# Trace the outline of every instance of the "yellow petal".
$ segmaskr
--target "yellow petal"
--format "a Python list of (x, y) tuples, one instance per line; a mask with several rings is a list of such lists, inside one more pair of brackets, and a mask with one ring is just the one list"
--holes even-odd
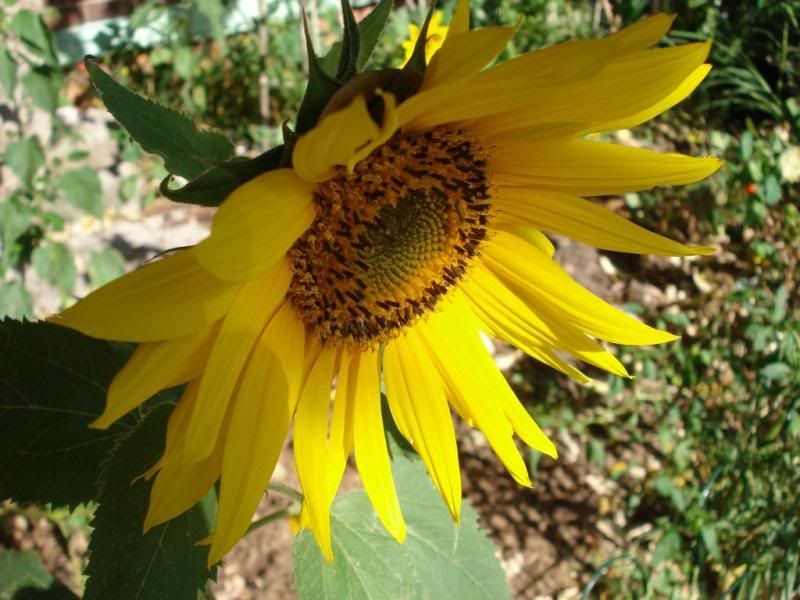
[(413, 328), (387, 344), (384, 355), (384, 369), (388, 401), (391, 412), (401, 430), (420, 455), (455, 521), (460, 522), (461, 496), (461, 481), (453, 425), (441, 378), (431, 363), (431, 357)]
[(506, 68), (507, 62), (475, 78), (471, 85), (492, 85), (499, 91), (496, 95), (497, 105), (470, 125), (470, 129), (480, 135), (490, 136), (546, 123), (577, 123), (573, 134), (604, 130), (615, 124), (638, 124), (640, 118), (652, 116), (670, 107), (691, 91), (710, 49), (710, 43), (695, 43), (681, 46), (637, 52), (616, 60), (606, 60), (594, 68), (591, 76), (553, 81), (551, 75), (544, 76), (539, 71), (530, 75), (544, 86), (539, 93), (534, 95), (519, 86), (518, 80), (511, 79), (511, 70), (498, 75), (497, 69)]
[(148, 264), (98, 289), (62, 313), (52, 318), (53, 322), (75, 329), (90, 336), (107, 339), (147, 342), (183, 337), (201, 330), (221, 317), (227, 309), (238, 291), (238, 287), (219, 281), (200, 267), (189, 251), (180, 251)]
[(399, 504), (391, 471), (391, 465), (384, 432), (381, 408), (378, 353), (372, 349), (353, 355), (349, 371), (350, 385), (353, 401), (353, 423), (354, 453), (357, 467), (367, 494), (377, 514), (387, 531), (397, 540), (402, 543), (406, 535), (406, 526)]
[(330, 532), (330, 512), (327, 450), (328, 421), (332, 382), (334, 370), (335, 351), (328, 347), (324, 347), (312, 367), (300, 397), (294, 421), (294, 450), (297, 472), (308, 509), (308, 517), (311, 528), (322, 552), (328, 561), (333, 561), (333, 555)]
[(205, 328), (198, 333), (164, 342), (145, 343), (139, 346), (125, 365), (116, 375), (109, 386), (107, 402), (103, 414), (90, 425), (95, 428), (105, 429), (122, 416), (147, 400), (159, 391), (188, 381), (199, 375), (205, 366), (210, 350), (219, 328), (215, 324)]
[(426, 70), (421, 90), (425, 90), (473, 76), (495, 59), (506, 46), (516, 31), (516, 27), (501, 27), (495, 26), (455, 35), (448, 34), (444, 43), (431, 60)]
[(458, 0), (448, 30), (448, 38), (451, 36), (455, 36), (469, 31), (470, 27), (470, 5), (469, 0)]
[(502, 394), (512, 392), (479, 337), (477, 320), (460, 294), (451, 293), (449, 304), (441, 311), (431, 315), (429, 319), (416, 325), (415, 329), (425, 343), (441, 376), (447, 383), (448, 387), (468, 409), (477, 427), (485, 436), (494, 451), (517, 482), (527, 486), (531, 485), (525, 462), (514, 444), (512, 428), (508, 422), (497, 399)]
[(511, 70), (507, 66), (511, 61), (482, 72), (467, 81), (436, 87), (416, 95), (399, 107), (400, 126), (423, 129), (455, 121), (470, 120), (469, 129), (481, 136), (543, 123), (576, 122), (580, 123), (605, 122), (628, 118), (650, 108), (675, 92), (706, 59), (710, 47), (707, 42), (645, 51), (612, 62), (605, 62), (594, 69), (593, 75), (555, 80), (552, 75), (532, 68)]
[(539, 312), (551, 311), (565, 321), (572, 324), (592, 336), (621, 344), (645, 345), (662, 343), (675, 340), (677, 336), (654, 329), (628, 316), (599, 298), (578, 284), (552, 260), (529, 244), (508, 233), (498, 232), (487, 245), (482, 256), (482, 261), (490, 271), (526, 304)]
[(575, 140), (537, 144), (519, 144), (496, 150), (492, 157), (494, 170), (493, 183), (502, 186), (528, 186), (550, 191), (558, 191), (583, 196), (609, 195), (649, 189), (659, 185), (680, 185), (698, 181), (710, 175), (722, 165), (722, 161), (715, 158), (697, 158), (676, 154), (668, 154), (613, 144)]
[[(503, 339), (529, 353), (529, 349), (533, 349), (537, 354), (543, 348), (567, 353), (616, 375), (627, 377), (628, 373), (622, 364), (612, 355), (596, 342), (585, 335), (581, 329), (563, 319), (558, 311), (548, 307), (544, 303), (536, 309), (528, 306), (490, 272), (477, 266), (473, 271), (468, 281), (464, 281), (463, 290), (472, 302), (480, 307), (478, 312)], [(536, 358), (536, 354), (530, 354)]]
[(542, 232), (526, 223), (519, 223), (509, 229), (509, 231), (524, 240), (536, 247), (543, 253), (549, 257), (553, 257), (555, 252), (555, 248), (553, 244)]
[(315, 212), (312, 196), (313, 186), (302, 180), (290, 169), (282, 169), (267, 172), (240, 186), (225, 200), (215, 215), (209, 237), (192, 249), (199, 263), (218, 278), (227, 281), (240, 281), (255, 278), (272, 268), (313, 221)]
[(533, 358), (583, 384), (590, 382), (591, 378), (564, 360), (553, 350), (554, 345), (536, 338), (536, 330), (530, 330), (526, 332), (527, 336), (520, 335), (520, 330), (518, 325), (507, 320), (497, 318), (497, 314), (487, 311), (484, 304), (478, 301), (479, 296), (465, 286), (464, 290), (469, 292), (470, 304), (475, 315), (480, 320), (483, 331), (494, 337), (512, 344)]
[(359, 95), (346, 107), (324, 117), (316, 127), (298, 139), (293, 152), (293, 166), (298, 175), (306, 181), (315, 183), (329, 179), (333, 175), (335, 166), (346, 166), (351, 173), (355, 164), (391, 137), (398, 127), (395, 111), (395, 100), (391, 94), (378, 92), (383, 99), (383, 116), (382, 125), (378, 126), (370, 115), (365, 97)]
[(286, 261), (281, 261), (270, 273), (243, 285), (221, 326), (219, 334), (208, 359), (197, 399), (197, 408), (193, 414), (185, 442), (184, 459), (187, 463), (204, 459), (211, 447), (207, 441), (216, 439), (227, 406), (251, 350), (266, 324), (282, 303), (291, 278), (291, 273)]
[(226, 554), (245, 533), (277, 463), (297, 401), (303, 370), (305, 329), (288, 304), (284, 304), (265, 329), (254, 349), (232, 407), (228, 432), (224, 447), (219, 504), (215, 531), (209, 555), (209, 564), (214, 564)]
[(631, 128), (649, 120), (673, 107), (690, 95), (707, 76), (713, 66), (704, 64), (698, 67), (669, 94), (654, 104), (635, 113), (613, 121), (594, 122), (580, 132), (584, 133), (607, 131)]
[(195, 404), (200, 382), (200, 378), (192, 380), (188, 383), (178, 403), (170, 415), (167, 427), (165, 449), (161, 457), (144, 475), (145, 480), (151, 479), (167, 462), (180, 462), (183, 450), (183, 443), (189, 420)]
[(502, 229), (524, 225), (540, 228), (605, 250), (670, 256), (710, 255), (716, 250), (711, 247), (685, 245), (651, 232), (633, 223), (600, 205), (576, 196), (559, 192), (551, 192), (521, 187), (499, 187), (493, 202), (497, 213), (496, 225)]
[(353, 435), (353, 389), (356, 382), (352, 379), (358, 374), (350, 372), (352, 356), (348, 348), (342, 348), (339, 352), (339, 363), (333, 412), (329, 429), (327, 458), (328, 462), (328, 497), (331, 504), (339, 487), (354, 442)]
[(183, 452), (185, 436), (195, 407), (201, 379), (197, 378), (188, 383), (180, 400), (170, 416), (167, 428), (165, 448), (162, 458), (163, 462), (180, 462)]
[(200, 501), (219, 477), (220, 472), (224, 434), (227, 430), (227, 415), (222, 434), (205, 460), (183, 467), (181, 463), (183, 443), (190, 417), (196, 405), (197, 393), (199, 389), (199, 378), (189, 383), (168, 421), (165, 451), (158, 465), (159, 472), (151, 490), (149, 507), (144, 523), (144, 532), (181, 514)]

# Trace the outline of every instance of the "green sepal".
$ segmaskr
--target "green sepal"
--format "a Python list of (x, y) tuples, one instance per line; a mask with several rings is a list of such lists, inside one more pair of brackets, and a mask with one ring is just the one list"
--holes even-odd
[(360, 49), (360, 31), (355, 19), (352, 8), (349, 0), (341, 0), (344, 32), (343, 30), (342, 48), (339, 62), (335, 78), (339, 81), (345, 82), (356, 75), (358, 71), (358, 61)]
[(318, 56), (314, 50), (309, 31), (307, 17), (303, 9), (303, 23), (309, 67), (309, 81), (297, 116), (295, 132), (300, 136), (314, 127), (325, 107), (336, 92), (342, 87), (342, 83), (327, 73), (323, 67)]
[(193, 121), (186, 116), (149, 100), (129, 90), (100, 68), (96, 58), (88, 55), (84, 60), (85, 66), (100, 97), (115, 118), (144, 150), (158, 155), (164, 159), (166, 169), (172, 173), (191, 179), (197, 177), (210, 167), (231, 157), (234, 152), (233, 144), (223, 135), (217, 132), (198, 129)]
[(436, 0), (432, 0), (427, 16), (422, 26), (411, 57), (403, 68), (403, 71), (410, 70), (420, 73), (424, 73), (427, 67), (426, 58), (426, 43), (428, 35), (428, 29), (436, 7)]
[[(358, 56), (356, 66), (356, 73), (360, 73), (366, 65), (384, 30), (390, 16), (393, 5), (393, 0), (381, 0), (377, 6), (358, 24), (359, 42)], [(328, 53), (320, 60), (327, 73), (332, 74), (338, 70), (343, 45), (342, 41), (336, 41), (332, 46)]]
[(160, 184), (159, 191), (167, 198), (173, 201), (205, 206), (219, 206), (236, 188), (259, 175), (265, 172), (279, 168), (284, 146), (279, 145), (253, 159), (248, 159), (240, 157), (229, 161), (221, 162), (203, 172), (180, 188), (175, 189), (168, 187), (173, 178), (169, 174)]
[(280, 167), (291, 167), (294, 148), (298, 135), (291, 128), (288, 121), (284, 121), (281, 126), (283, 139), (284, 140), (283, 151), (280, 160)]

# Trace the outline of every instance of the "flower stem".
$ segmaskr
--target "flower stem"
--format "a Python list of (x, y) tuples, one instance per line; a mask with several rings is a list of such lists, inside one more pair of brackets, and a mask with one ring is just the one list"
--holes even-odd
[(274, 482), (276, 483), (269, 483), (267, 489), (292, 499), (298, 502), (302, 503), (303, 499), (303, 494), (299, 491), (287, 485), (280, 483)]
[(271, 522), (279, 519), (288, 517), (290, 513), (289, 509), (283, 509), (269, 514), (251, 523), (245, 535), (249, 534), (258, 529)]

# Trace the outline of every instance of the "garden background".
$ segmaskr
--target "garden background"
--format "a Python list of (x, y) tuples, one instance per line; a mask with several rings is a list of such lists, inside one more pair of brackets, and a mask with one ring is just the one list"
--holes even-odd
[[(671, 597), (794, 598), (800, 591), (800, 162), (800, 0), (472, 0), (473, 27), (525, 19), (503, 58), (569, 39), (601, 36), (657, 10), (678, 15), (667, 44), (713, 37), (712, 73), (689, 100), (642, 127), (613, 134), (617, 141), (630, 145), (725, 158), (726, 167), (699, 185), (601, 199), (608, 207), (655, 231), (684, 242), (716, 245), (720, 252), (709, 258), (659, 258), (604, 252), (556, 237), (557, 259), (581, 284), (649, 322), (683, 335), (681, 341), (653, 348), (617, 348), (618, 356), (635, 377), (632, 382), (593, 371), (594, 383), (581, 386), (498, 343), (496, 360), (561, 451), (558, 463), (531, 453), (534, 490), (517, 487), (480, 436), (461, 427), (460, 446), (466, 495), (496, 546), (514, 598)], [(137, 2), (3, 1), (0, 16), (0, 317), (42, 319), (167, 248), (192, 244), (206, 234), (213, 210), (168, 202), (158, 191), (166, 172), (160, 159), (143, 152), (113, 120), (95, 93), (79, 57), (90, 50), (116, 78), (130, 87), (242, 142), (236, 152), (255, 156), (280, 140), (280, 125), (293, 117), (302, 97), (307, 69), (298, 2), (291, 0)], [(0, 503), (0, 599), (19, 598), (20, 579), (81, 594), (93, 505), (72, 510)], [(227, 559), (210, 591), (218, 598), (288, 598), (294, 595), (290, 527), (283, 519), (251, 533)], [(400, 65), (409, 23), (419, 23), (427, 6), (399, 1), (371, 64)], [(334, 2), (308, 0), (312, 40), (321, 53), (339, 36), (340, 11)], [(287, 456), (276, 478), (294, 478)], [(271, 498), (263, 503), (262, 515), (286, 501)], [(370, 5), (354, 2), (358, 18), (368, 13)], [(352, 472), (345, 477), (345, 489), (359, 485)], [(446, 24), (453, 6), (443, 4)]]

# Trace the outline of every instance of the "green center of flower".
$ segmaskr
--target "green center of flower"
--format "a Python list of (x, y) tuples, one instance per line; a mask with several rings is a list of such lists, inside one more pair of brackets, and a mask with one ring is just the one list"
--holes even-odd
[(333, 178), (318, 185), (314, 195), (317, 206), (317, 217), (304, 236), (300, 238), (289, 252), (294, 276), (288, 296), (307, 327), (324, 342), (369, 348), (388, 340), (433, 308), (464, 275), (486, 235), (490, 214), (490, 187), (485, 154), (478, 141), (462, 132), (438, 129), (422, 133), (401, 131), (348, 173), (343, 167)]

